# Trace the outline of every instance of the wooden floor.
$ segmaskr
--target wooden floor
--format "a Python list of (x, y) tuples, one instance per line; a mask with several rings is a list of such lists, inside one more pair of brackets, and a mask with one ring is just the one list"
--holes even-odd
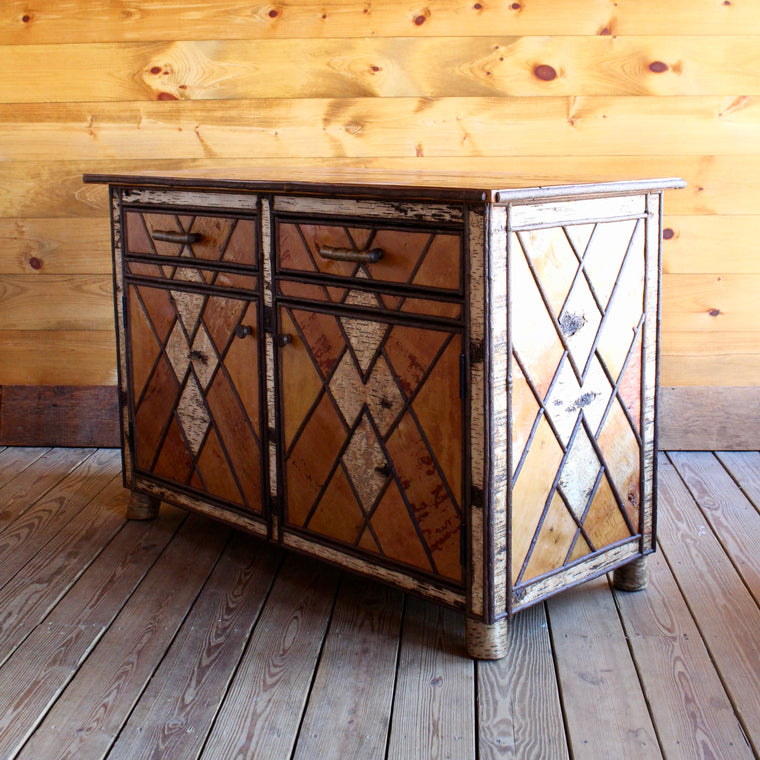
[(165, 506), (156, 522), (127, 522), (116, 450), (8, 448), (0, 451), (0, 760), (188, 759), (367, 759), (615, 758), (758, 758), (760, 740), (760, 453), (672, 453), (660, 459), (659, 552), (650, 560), (650, 587), (637, 595), (614, 592), (603, 577), (517, 615), (510, 629), (510, 654), (498, 663), (476, 663), (464, 657), (461, 616), (279, 550), (202, 518)]

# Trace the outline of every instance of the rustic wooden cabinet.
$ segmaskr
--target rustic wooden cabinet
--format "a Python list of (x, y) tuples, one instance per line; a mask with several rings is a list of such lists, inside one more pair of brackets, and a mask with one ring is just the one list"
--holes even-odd
[(153, 516), (160, 500), (168, 500), (465, 612), (469, 653), (480, 658), (504, 654), (506, 622), (512, 613), (566, 587), (613, 569), (620, 587), (644, 586), (644, 556), (654, 549), (657, 353), (662, 192), (684, 184), (674, 179), (504, 190), (499, 181), (463, 176), (364, 176), (344, 174), (307, 180), (274, 178), (86, 176), (110, 186), (125, 482), (133, 491), (132, 516)]

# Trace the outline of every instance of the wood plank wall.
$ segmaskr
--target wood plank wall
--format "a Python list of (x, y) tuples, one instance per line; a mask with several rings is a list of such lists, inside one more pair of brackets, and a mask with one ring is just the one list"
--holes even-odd
[[(661, 427), (661, 445), (670, 448), (759, 448), (752, 415), (760, 411), (760, 322), (757, 318), (760, 260), (755, 254), (760, 222), (760, 2), (748, 0), (484, 0), (420, 2), (284, 0), (267, 4), (204, 0), (114, 2), (110, 0), (3, 0), (0, 17), (0, 441), (50, 443), (108, 442), (108, 415), (92, 429), (86, 388), (103, 402), (116, 383), (106, 195), (104, 188), (82, 185), (82, 172), (119, 172), (237, 165), (471, 168), (503, 171), (519, 184), (671, 176), (686, 178), (688, 189), (666, 194)], [(57, 440), (50, 439), (51, 420), (33, 424), (29, 413), (51, 387), (69, 416)]]

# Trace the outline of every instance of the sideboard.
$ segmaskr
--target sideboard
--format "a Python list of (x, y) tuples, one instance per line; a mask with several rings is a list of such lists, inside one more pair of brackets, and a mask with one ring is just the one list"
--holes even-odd
[(638, 589), (646, 584), (646, 555), (654, 550), (656, 498), (656, 418), (662, 193), (685, 184), (674, 179), (520, 188), (499, 177), (336, 174), (297, 179), (272, 172), (269, 177), (85, 175), (85, 181), (110, 185), (124, 481), (132, 491), (129, 517), (153, 517), (163, 499), (464, 612), (469, 655), (495, 659), (505, 654), (507, 621), (513, 613), (560, 590), (609, 571), (619, 588)]

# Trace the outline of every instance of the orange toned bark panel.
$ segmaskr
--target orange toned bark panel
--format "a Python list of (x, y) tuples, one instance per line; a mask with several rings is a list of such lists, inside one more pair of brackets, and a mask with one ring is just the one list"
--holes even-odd
[(634, 528), (638, 529), (640, 502), (640, 450), (629, 423), (617, 400), (615, 401), (603, 429), (598, 437), (599, 446), (607, 463), (610, 476), (625, 507)]
[[(335, 409), (327, 396), (323, 396), (288, 455), (286, 462), (287, 496), (287, 523), (300, 527), (304, 526), (310, 511), (318, 497), (340, 452), (345, 436), (345, 431)], [(287, 398), (283, 404), (287, 409)]]
[(162, 444), (160, 453), (152, 472), (159, 476), (175, 482), (183, 484), (187, 482), (193, 469), (193, 463), (191, 454), (183, 437), (176, 419), (172, 420)]
[(230, 463), (236, 474), (244, 494), (246, 506), (258, 512), (262, 512), (261, 495), (261, 458), (260, 447), (256, 437), (258, 433), (258, 420), (249, 418), (246, 410), (241, 407), (240, 401), (225, 372), (219, 370), (207, 394), (208, 407)]
[(415, 520), (433, 558), (437, 572), (441, 575), (456, 581), (461, 581), (460, 535), (463, 528), (462, 517), (443, 484), (432, 457), (411, 417), (407, 414), (388, 441), (388, 451)]
[(206, 492), (236, 504), (243, 504), (243, 498), (237, 485), (234, 476), (215, 431), (211, 429), (198, 458), (197, 471), (202, 478)]
[(522, 568), (545, 505), (551, 491), (552, 481), (546, 474), (556, 472), (562, 459), (563, 453), (547, 421), (544, 417), (539, 424), (528, 453), (513, 490), (512, 533), (512, 578), (516, 580)]
[(462, 486), (462, 409), (459, 384), (459, 371), (462, 348), (462, 339), (458, 335), (448, 346), (430, 374), (412, 405), (425, 435), (452, 491), (459, 498)]
[(172, 370), (166, 361), (161, 358), (136, 411), (135, 420), (134, 442), (137, 466), (145, 471), (149, 470), (160, 442), (160, 438), (177, 401), (177, 383)]
[[(327, 377), (333, 370), (345, 347), (345, 341), (343, 337), (338, 319), (333, 316), (316, 312), (300, 310), (291, 310), (292, 318), (309, 346), (309, 350), (323, 377)], [(288, 325), (283, 317), (282, 331), (296, 337), (290, 330), (292, 323)], [(283, 310), (283, 315), (289, 312)]]
[[(584, 528), (596, 550), (632, 536), (619, 509), (607, 479), (603, 479), (591, 505), (584, 523)], [(637, 528), (635, 521), (633, 526)]]
[(389, 558), (420, 569), (428, 573), (432, 571), (432, 567), (403, 498), (395, 484), (390, 484), (372, 517), (372, 526), (379, 542), (382, 553)]
[(578, 531), (576, 523), (559, 494), (556, 492), (540, 531), (521, 581), (525, 582), (563, 566)]
[(343, 470), (339, 467), (336, 471), (317, 508), (306, 526), (309, 530), (351, 545), (355, 544), (365, 524), (363, 515)]
[(411, 395), (419, 385), (431, 363), (449, 336), (448, 333), (396, 325), (385, 344), (385, 349), (390, 361), (397, 373), (401, 387), (407, 397)]

